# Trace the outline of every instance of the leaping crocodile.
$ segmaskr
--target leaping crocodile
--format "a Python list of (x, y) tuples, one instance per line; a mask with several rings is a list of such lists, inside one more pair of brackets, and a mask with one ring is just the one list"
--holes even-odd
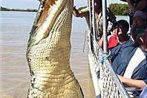
[(40, 6), (30, 34), (30, 38), (29, 38), (26, 56), (28, 61), (28, 64), (30, 68), (31, 77), (31, 81), (29, 90), (28, 94), (28, 98), (83, 98), (83, 94), (80, 86), (73, 73), (70, 68), (70, 52), (71, 48), (70, 41), (71, 28), (72, 18), (72, 14), (73, 0), (40, 0)]

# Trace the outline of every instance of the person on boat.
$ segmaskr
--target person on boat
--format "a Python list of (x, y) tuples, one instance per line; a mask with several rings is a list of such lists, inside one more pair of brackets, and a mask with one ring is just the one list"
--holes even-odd
[[(73, 15), (77, 17), (85, 17), (87, 23), (90, 28), (89, 14), (89, 10), (87, 6), (86, 7), (82, 7), (78, 9), (77, 10), (75, 5), (73, 8)], [(102, 8), (102, 0), (94, 0), (95, 14), (97, 22), (98, 23), (101, 17), (101, 13), (100, 15)]]
[[(97, 32), (96, 36), (97, 40), (99, 37), (97, 36), (101, 36), (102, 32), (102, 16), (101, 12), (102, 8), (102, 0), (94, 0), (95, 15), (96, 19), (96, 32)], [(89, 13), (90, 15), (88, 7), (82, 7), (78, 9), (77, 10), (75, 5), (73, 8), (73, 15), (77, 17), (84, 17), (85, 18), (89, 28), (90, 28), (90, 21), (89, 18), (90, 20)]]
[[(133, 44), (126, 43), (131, 41), (128, 41), (125, 43), (118, 45), (116, 48), (112, 49), (113, 56), (112, 63), (112, 67), (114, 70), (116, 74), (120, 75), (119, 77), (120, 79), (125, 85), (134, 87), (138, 88), (142, 88), (146, 85), (147, 81), (147, 57), (147, 31), (145, 23), (146, 18), (145, 18), (143, 13), (140, 13), (140, 11), (136, 11), (133, 18), (133, 25), (135, 29), (134, 32), (131, 32), (132, 37), (134, 41), (135, 42)], [(137, 92), (136, 90), (135, 94), (139, 95), (140, 92)], [(143, 27), (143, 30), (141, 29), (142, 30), (139, 29)], [(138, 45), (135, 44), (137, 43)], [(139, 44), (139, 48), (138, 46)], [(132, 43), (133, 41), (131, 42)]]
[[(118, 21), (112, 25), (111, 31), (111, 35), (110, 35), (106, 38), (108, 38), (108, 49), (110, 50), (115, 47), (119, 44), (123, 43), (125, 41), (129, 40), (129, 37), (127, 33), (129, 29), (129, 23), (125, 20), (120, 20)], [(101, 38), (98, 42), (98, 43), (102, 48), (103, 39)]]
[(134, 15), (133, 18), (133, 23), (131, 29), (131, 34), (133, 39), (135, 40), (136, 36), (140, 33), (143, 33), (144, 31), (147, 26), (146, 24), (146, 20), (147, 18), (145, 13), (139, 10), (137, 10)]
[(123, 43), (125, 41), (129, 40), (129, 37), (127, 33), (129, 29), (129, 23), (125, 20), (120, 20), (114, 24), (112, 28), (112, 33), (109, 37), (108, 35), (108, 49), (111, 49), (115, 47), (119, 44)]
[[(119, 75), (119, 78), (122, 83), (129, 87), (135, 87), (137, 89), (143, 89), (147, 84), (147, 28), (144, 32), (144, 33), (141, 34), (141, 33), (137, 35), (137, 42), (138, 42), (140, 46), (137, 48), (129, 62), (126, 68), (125, 69), (124, 73), (123, 75)], [(140, 92), (141, 91), (135, 90), (134, 93), (135, 96), (139, 96)], [(128, 55), (130, 55), (129, 53)]]
[(125, 69), (127, 66), (132, 56), (136, 50), (136, 49), (139, 45), (138, 46), (138, 41), (136, 39), (138, 34), (140, 34), (144, 32), (146, 25), (145, 21), (146, 19), (146, 18), (142, 12), (140, 11), (136, 11), (133, 18), (133, 25), (132, 25), (133, 27), (131, 29), (131, 35), (132, 39), (124, 42), (124, 43), (119, 44), (118, 46), (112, 49), (111, 48), (111, 53), (110, 57), (111, 57), (112, 66), (114, 70), (117, 74), (122, 75), (124, 74)]
[[(102, 23), (103, 25), (102, 20), (103, 22), (102, 17), (102, 0), (94, 0), (95, 15), (96, 19), (96, 33), (97, 31), (96, 38), (99, 39), (103, 36), (102, 35), (103, 30), (102, 27), (103, 29)], [(82, 7), (78, 9), (75, 8), (77, 7), (73, 7), (73, 15), (77, 17), (85, 17), (87, 23), (89, 28), (90, 28), (89, 11), (88, 7)], [(110, 23), (110, 25), (115, 22), (116, 22), (116, 18), (114, 14), (113, 14), (109, 8), (107, 10), (107, 16), (108, 24), (107, 22), (108, 26)]]
[(146, 17), (147, 15), (147, 0), (120, 0), (123, 1), (127, 2), (129, 9), (130, 13), (129, 11), (130, 18), (130, 22), (131, 26), (133, 22), (132, 20), (134, 20), (132, 18), (135, 12), (135, 11), (140, 10), (146, 13)]

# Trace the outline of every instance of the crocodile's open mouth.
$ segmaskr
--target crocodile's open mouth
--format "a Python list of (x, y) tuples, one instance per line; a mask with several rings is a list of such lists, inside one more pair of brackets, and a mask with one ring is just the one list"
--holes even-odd
[(66, 3), (66, 0), (46, 0), (44, 3), (44, 5), (43, 10), (39, 19), (37, 23), (37, 26), (39, 26), (45, 21), (48, 16), (52, 17), (50, 19), (52, 20), (57, 17), (59, 13), (60, 13), (62, 8), (63, 8)]
[(39, 17), (35, 25), (36, 26), (35, 30), (31, 31), (35, 34), (32, 35), (33, 41), (34, 41), (32, 45), (38, 44), (39, 43), (41, 39), (46, 38), (49, 34), (52, 28), (55, 23), (56, 20), (62, 11), (66, 4), (67, 0), (46, 0), (43, 4), (43, 8), (41, 9), (43, 9), (40, 16)]

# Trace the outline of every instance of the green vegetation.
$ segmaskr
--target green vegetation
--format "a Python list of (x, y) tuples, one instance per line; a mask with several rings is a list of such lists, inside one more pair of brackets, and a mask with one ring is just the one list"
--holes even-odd
[[(129, 10), (128, 9), (128, 5), (126, 4), (112, 3), (114, 4), (110, 4), (109, 7), (112, 12), (116, 15), (128, 15)], [(19, 11), (32, 12), (37, 12), (37, 9), (12, 9), (4, 7), (0, 7), (0, 11)]]
[(35, 9), (12, 9), (4, 7), (0, 7), (0, 11), (17, 11), (30, 12), (37, 12), (37, 10)]
[(116, 15), (128, 15), (129, 10), (128, 9), (128, 5), (127, 4), (123, 4), (113, 3), (115, 4), (110, 4), (110, 6), (109, 7), (112, 12)]

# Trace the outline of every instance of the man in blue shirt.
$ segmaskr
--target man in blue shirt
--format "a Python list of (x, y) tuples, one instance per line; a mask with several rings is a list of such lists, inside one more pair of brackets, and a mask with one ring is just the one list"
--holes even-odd
[[(147, 84), (147, 32), (146, 30), (143, 34), (139, 34), (137, 37), (137, 40), (140, 46), (136, 48), (130, 48), (133, 47), (126, 44), (120, 45), (121, 49), (120, 49), (118, 54), (112, 63), (112, 66), (114, 70), (116, 73), (117, 75), (118, 73), (119, 78), (123, 84), (124, 84), (129, 87), (135, 87), (137, 89), (143, 89)], [(136, 90), (134, 93), (134, 95), (139, 96), (140, 93), (141, 92)], [(128, 48), (128, 52), (127, 50)], [(117, 61), (118, 60), (120, 61)]]
[[(143, 32), (139, 33), (134, 37), (136, 42), (139, 43), (139, 47), (135, 46), (131, 41), (127, 41), (121, 44), (115, 48), (111, 50), (112, 54), (112, 67), (118, 76), (121, 82), (127, 86), (130, 87), (135, 87), (137, 89), (143, 89), (147, 84), (147, 30), (146, 28)], [(136, 14), (136, 18), (135, 16), (134, 18), (136, 22), (136, 19), (139, 19), (139, 15), (141, 14)], [(141, 93), (136, 90), (134, 94), (137, 96)], [(138, 23), (137, 21), (136, 23)]]

